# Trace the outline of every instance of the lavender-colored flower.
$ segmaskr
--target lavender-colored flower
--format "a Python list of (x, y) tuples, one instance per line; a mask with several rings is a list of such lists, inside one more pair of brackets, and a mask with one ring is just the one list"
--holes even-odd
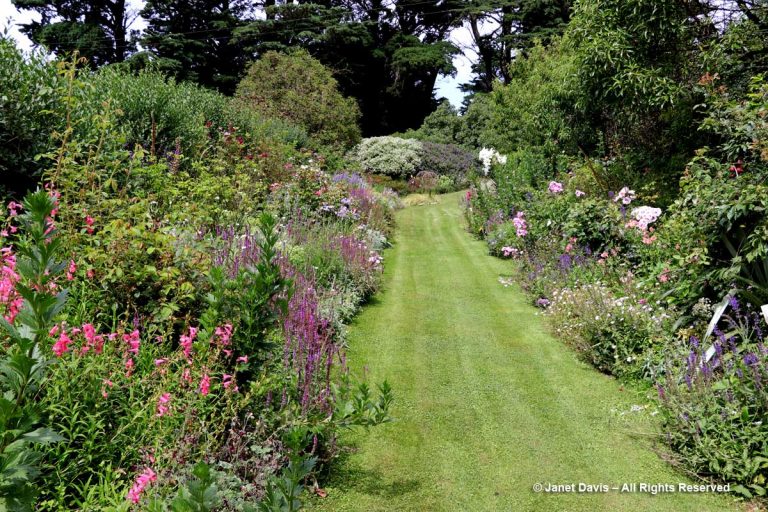
[(660, 384), (657, 384), (657, 390), (659, 398), (659, 399), (664, 400), (666, 399), (666, 395), (664, 387)]
[(750, 352), (743, 357), (743, 361), (745, 365), (749, 367), (753, 367), (757, 365), (759, 361), (757, 357), (754, 353)]
[(551, 181), (549, 184), (548, 189), (550, 193), (557, 194), (563, 192), (563, 184), (555, 181)]
[(548, 307), (551, 303), (548, 299), (541, 297), (543, 298), (539, 298), (536, 302), (536, 305), (542, 308), (544, 308)]
[(699, 348), (699, 339), (695, 336), (691, 336), (689, 340), (691, 346), (695, 349)]
[(728, 301), (730, 306), (734, 311), (738, 313), (740, 310), (740, 305), (738, 301), (735, 296), (731, 296)]

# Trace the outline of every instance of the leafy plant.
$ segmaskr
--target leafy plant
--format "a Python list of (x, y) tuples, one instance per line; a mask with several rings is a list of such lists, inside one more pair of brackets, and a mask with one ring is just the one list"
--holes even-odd
[(404, 139), (393, 137), (371, 137), (363, 140), (351, 150), (349, 157), (358, 163), (365, 171), (393, 176), (399, 176), (406, 177), (414, 174), (420, 170), (421, 166), (422, 144), (418, 141), (411, 139)]
[(222, 504), (215, 478), (211, 469), (207, 464), (202, 462), (195, 465), (192, 471), (192, 478), (188, 479), (185, 486), (180, 489), (177, 496), (171, 501), (170, 506), (166, 505), (159, 500), (153, 500), (147, 508), (151, 512), (210, 512), (215, 510)]
[(47, 355), (48, 349), (43, 344), (48, 338), (57, 316), (66, 305), (67, 291), (52, 292), (58, 287), (56, 279), (66, 265), (58, 260), (61, 249), (61, 239), (56, 236), (56, 227), (53, 219), (55, 203), (46, 191), (39, 190), (26, 196), (23, 202), (24, 213), (20, 216), (22, 235), (16, 245), (18, 259), (15, 265), (20, 277), (14, 288), (24, 300), (18, 314), (10, 321), (8, 316), (0, 320), (0, 327), (6, 333), (8, 345), (0, 363), (0, 388), (2, 392), (0, 399), (0, 499), (7, 510), (31, 510), (36, 491), (34, 483), (39, 473), (38, 463), (41, 456), (35, 446), (61, 441), (62, 437), (44, 426), (45, 416), (36, 403), (36, 396), (44, 387), (50, 360)]

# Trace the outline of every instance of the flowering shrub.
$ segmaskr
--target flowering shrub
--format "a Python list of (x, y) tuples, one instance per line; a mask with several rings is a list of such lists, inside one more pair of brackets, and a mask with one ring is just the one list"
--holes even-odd
[(504, 165), (507, 161), (507, 157), (501, 154), (493, 148), (482, 148), (479, 153), (478, 157), (482, 164), (483, 174), (487, 176), (490, 172), (493, 165), (496, 164)]
[[(420, 169), (438, 174), (445, 184), (440, 192), (448, 192), (462, 188), (468, 184), (468, 175), (475, 173), (478, 169), (477, 160), (473, 153), (452, 144), (440, 144), (424, 141), (422, 145), (422, 153)], [(451, 180), (449, 186), (447, 179)]]
[(393, 176), (407, 177), (416, 173), (421, 169), (422, 161), (422, 144), (418, 141), (411, 139), (403, 139), (395, 137), (373, 137), (364, 139), (350, 151), (349, 157), (356, 162), (367, 172), (378, 173)]
[(732, 490), (748, 497), (764, 495), (768, 484), (768, 473), (765, 462), (764, 446), (768, 438), (768, 392), (766, 388), (768, 376), (768, 349), (764, 346), (768, 323), (757, 313), (742, 309), (736, 298), (730, 298), (730, 313), (722, 317), (711, 338), (692, 335), (675, 344), (669, 359), (666, 378), (657, 383), (664, 423), (665, 439), (686, 461), (689, 466), (699, 473), (713, 476), (732, 484)]
[(548, 297), (547, 312), (555, 322), (556, 331), (576, 346), (590, 362), (602, 371), (620, 376), (651, 377), (657, 371), (658, 359), (654, 352), (662, 343), (673, 322), (673, 318), (669, 311), (658, 305), (652, 305), (632, 292), (630, 287), (624, 288), (629, 294), (618, 297), (604, 285), (596, 283), (556, 290)]
[[(83, 111), (99, 131), (66, 129), (59, 148), (42, 160), (53, 163), (44, 176), (53, 186), (21, 204), (11, 201), (1, 236), (6, 241), (0, 255), (0, 309), (4, 346), (11, 363), (3, 374), (4, 400), (17, 404), (8, 420), (0, 483), (0, 497), (31, 506), (37, 492), (36, 510), (148, 510), (190, 509), (245, 510), (248, 503), (285, 503), (286, 492), (294, 506), (314, 463), (325, 463), (337, 454), (336, 439), (338, 429), (387, 422), (392, 389), (383, 384), (376, 393), (347, 376), (343, 346), (343, 323), (378, 286), (396, 199), (391, 192), (376, 192), (362, 177), (346, 173), (332, 178), (325, 171), (327, 160), (230, 125), (203, 125), (205, 148), (197, 152), (180, 143), (165, 155), (161, 148), (123, 147), (117, 114), (106, 104), (92, 105), (84, 94), (63, 102), (75, 121)], [(75, 91), (88, 89), (71, 65), (61, 77)], [(27, 368), (28, 382), (11, 376), (16, 363)], [(206, 489), (211, 500), (197, 504), (194, 490)], [(173, 84), (162, 82), (157, 88), (175, 93)], [(21, 479), (16, 462), (31, 470)], [(312, 268), (314, 260), (329, 264)]]

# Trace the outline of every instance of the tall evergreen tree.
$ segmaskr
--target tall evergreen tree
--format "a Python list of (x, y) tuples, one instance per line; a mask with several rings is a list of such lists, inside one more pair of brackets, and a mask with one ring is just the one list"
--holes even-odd
[(132, 21), (126, 0), (55, 0), (51, 1), (37, 0), (12, 0), (13, 4), (20, 10), (34, 11), (40, 15), (40, 20), (22, 25), (22, 30), (34, 43), (44, 45), (58, 54), (68, 53), (76, 50), (95, 67), (105, 64), (123, 61), (135, 48), (130, 41), (128, 27)]
[(450, 30), (460, 24), (461, 0), (430, 1), (418, 0), (401, 0), (393, 4), (379, 0), (317, 0), (312, 3), (301, 1), (294, 3), (266, 5), (266, 19), (255, 20), (238, 32), (239, 37), (256, 56), (268, 50), (284, 50), (296, 46), (303, 46), (315, 57), (333, 70), (344, 94), (356, 98), (361, 108), (363, 133), (367, 135), (383, 134), (418, 127), (426, 116), (437, 106), (433, 93), (435, 83), (439, 75), (453, 73), (452, 57), (458, 50), (445, 40)]
[(570, 18), (572, 0), (470, 0), (466, 5), (465, 17), (473, 38), (477, 60), (474, 66), (476, 77), (472, 83), (466, 85), (465, 90), (473, 92), (490, 92), (496, 79), (506, 83), (510, 80), (509, 67), (516, 55), (523, 53), (538, 39), (546, 44), (552, 37), (561, 33), (565, 28)]
[(226, 93), (233, 93), (247, 60), (241, 46), (233, 42), (232, 31), (241, 24), (248, 3), (241, 0), (148, 0), (141, 14), (147, 20), (148, 26), (141, 40), (143, 46), (156, 56), (158, 67), (181, 80), (190, 80)]

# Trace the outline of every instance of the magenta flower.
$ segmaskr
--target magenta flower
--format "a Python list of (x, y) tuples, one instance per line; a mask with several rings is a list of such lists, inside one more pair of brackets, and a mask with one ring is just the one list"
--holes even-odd
[[(232, 324), (226, 324), (221, 327), (217, 327), (215, 330), (215, 335), (219, 337), (220, 344), (223, 346), (227, 346), (230, 344), (233, 328)], [(195, 336), (191, 333), (192, 337)]]
[(229, 374), (224, 374), (222, 378), (222, 382), (223, 386), (225, 389), (229, 389), (231, 386), (233, 392), (238, 392), (238, 388), (237, 384), (233, 381), (233, 376)]
[(210, 378), (208, 374), (204, 374), (200, 382), (199, 387), (199, 391), (203, 396), (207, 396), (209, 394), (210, 386)]
[(169, 410), (168, 404), (170, 403), (171, 397), (170, 393), (164, 393), (158, 398), (157, 407), (157, 412), (156, 416), (161, 417), (167, 414)]
[(143, 493), (145, 489), (151, 482), (155, 482), (157, 478), (156, 474), (152, 469), (147, 467), (136, 479), (133, 485), (129, 491), (127, 497), (128, 500), (135, 504), (139, 502), (141, 494)]
[(512, 221), (516, 229), (516, 233), (518, 237), (524, 237), (528, 234), (527, 229), (527, 225), (526, 221), (524, 217), (524, 212), (518, 211), (515, 217)]
[(192, 347), (197, 331), (197, 329), (193, 327), (189, 327), (189, 335), (182, 335), (180, 338), (180, 344), (183, 350), (184, 355), (189, 360), (191, 356)]
[(128, 352), (135, 354), (138, 354), (140, 346), (140, 334), (137, 328), (129, 334), (124, 334), (123, 339), (129, 346)]
[(77, 269), (76, 265), (74, 261), (75, 260), (70, 260), (69, 266), (66, 274), (66, 278), (69, 282), (70, 281), (74, 280), (74, 274), (76, 273)]
[(53, 346), (52, 350), (57, 357), (62, 357), (69, 349), (69, 345), (73, 342), (68, 336), (66, 332), (62, 330), (58, 340)]

